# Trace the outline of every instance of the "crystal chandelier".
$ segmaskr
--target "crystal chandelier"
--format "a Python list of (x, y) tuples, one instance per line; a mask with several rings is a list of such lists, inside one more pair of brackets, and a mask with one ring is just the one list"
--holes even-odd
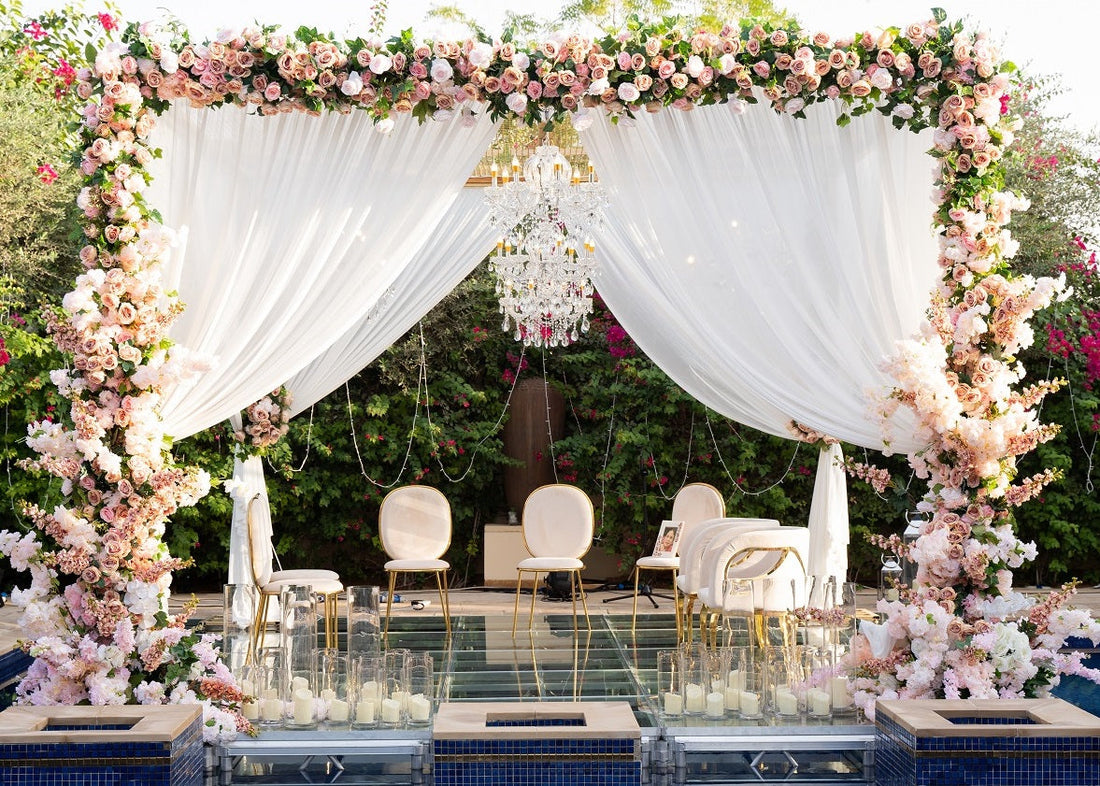
[(580, 333), (588, 331), (593, 289), (590, 279), (595, 263), (591, 232), (600, 224), (606, 200), (602, 188), (594, 182), (591, 164), (585, 182), (555, 145), (540, 145), (521, 168), (518, 159), (513, 158), (510, 173), (501, 174), (495, 163), (491, 168), (492, 184), (486, 199), (491, 211), (491, 224), (503, 232), (491, 263), (505, 331), (513, 330), (516, 340), (530, 346), (564, 346), (578, 340)]

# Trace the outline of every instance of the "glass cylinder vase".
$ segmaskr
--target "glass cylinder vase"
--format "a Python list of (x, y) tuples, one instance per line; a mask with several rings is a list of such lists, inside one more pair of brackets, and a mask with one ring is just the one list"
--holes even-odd
[(223, 623), (221, 652), (223, 661), (232, 673), (239, 677), (243, 668), (252, 661), (252, 653), (255, 617), (258, 600), (258, 591), (253, 583), (244, 584), (227, 584), (223, 586)]
[(418, 652), (409, 654), (406, 659), (407, 699), (407, 718), (410, 726), (424, 726), (430, 724), (434, 712), (435, 698), (433, 660), (430, 654)]
[(350, 659), (362, 656), (376, 656), (381, 654), (380, 595), (379, 586), (348, 586), (347, 593), (347, 652)]
[(351, 677), (350, 678), (353, 707), (352, 712), (352, 727), (358, 729), (374, 728), (380, 723), (381, 713), (381, 704), (385, 682), (384, 677), (384, 658), (380, 655), (358, 655), (350, 660)]

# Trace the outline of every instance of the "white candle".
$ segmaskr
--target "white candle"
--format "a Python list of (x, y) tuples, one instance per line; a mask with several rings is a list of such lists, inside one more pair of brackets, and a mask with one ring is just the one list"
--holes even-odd
[(263, 691), (261, 698), (266, 699), (275, 699), (279, 698), (279, 691), (276, 689), (267, 689)]
[(309, 690), (309, 681), (306, 677), (297, 676), (292, 679), (291, 690), (292, 695), (301, 690)]
[(380, 694), (379, 683), (375, 681), (367, 681), (362, 684), (360, 692), (360, 697), (361, 701), (368, 700), (373, 703), (376, 710), (379, 708)]
[(670, 716), (678, 716), (682, 714), (683, 710), (683, 698), (679, 693), (671, 692), (667, 692), (663, 694), (663, 700), (664, 714)]
[(242, 714), (245, 719), (250, 720), (257, 720), (259, 717), (259, 705), (257, 702), (247, 701), (242, 704)]
[(892, 602), (899, 600), (899, 590), (895, 588), (890, 588), (885, 590), (884, 595), (885, 600)]
[(313, 696), (312, 692), (307, 689), (301, 689), (294, 692), (293, 697), (294, 719), (295, 725), (302, 726), (309, 725), (313, 722), (314, 706)]
[(723, 718), (725, 709), (725, 698), (722, 692), (715, 691), (706, 695), (706, 716), (709, 718)]
[(740, 691), (745, 689), (745, 673), (738, 669), (732, 669), (727, 676), (727, 683), (728, 687)]
[(284, 705), (282, 701), (277, 698), (266, 698), (261, 701), (260, 705), (261, 719), (265, 721), (275, 721), (283, 719)]
[(760, 715), (760, 699), (759, 694), (751, 691), (741, 691), (739, 697), (740, 711), (743, 716), (750, 717), (754, 717)]
[(725, 689), (724, 696), (726, 709), (735, 711), (739, 709), (740, 703), (740, 690), (735, 687), (728, 687)]
[(246, 679), (242, 679), (239, 686), (242, 693), (246, 695), (253, 695), (255, 690), (254, 685), (250, 680)]
[(811, 714), (817, 716), (826, 716), (830, 713), (831, 707), (831, 697), (830, 693), (819, 688), (811, 688), (807, 693), (808, 702)]
[(390, 698), (395, 701), (398, 702), (399, 706), (403, 711), (408, 709), (409, 692), (397, 690), (393, 692)]
[(346, 701), (338, 699), (333, 699), (330, 704), (329, 711), (329, 721), (337, 723), (342, 723), (347, 722), (349, 715), (349, 705)]
[(701, 685), (693, 683), (688, 683), (685, 688), (685, 711), (689, 713), (702, 713), (705, 709), (705, 694)]
[(798, 701), (797, 697), (790, 689), (785, 686), (779, 686), (776, 690), (776, 708), (779, 715), (794, 715), (798, 714)]
[(831, 700), (833, 709), (845, 709), (851, 706), (853, 701), (848, 691), (847, 679), (842, 676), (832, 677), (830, 684)]
[(383, 723), (395, 724), (399, 723), (401, 719), (401, 711), (402, 705), (399, 700), (391, 699), (383, 699), (381, 703), (381, 718)]
[(369, 725), (375, 723), (375, 707), (373, 699), (368, 700), (361, 700), (357, 703), (356, 710), (356, 724)]
[(409, 697), (408, 702), (409, 715), (411, 720), (417, 722), (423, 722), (428, 720), (430, 715), (430, 701), (422, 694), (414, 694)]
[(330, 689), (326, 688), (321, 690), (320, 695), (321, 699), (327, 702), (332, 702), (336, 698), (336, 694), (335, 690)]

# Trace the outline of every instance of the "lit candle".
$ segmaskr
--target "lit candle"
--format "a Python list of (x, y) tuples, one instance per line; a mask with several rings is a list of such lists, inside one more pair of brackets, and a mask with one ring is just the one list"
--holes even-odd
[(776, 708), (779, 715), (798, 715), (798, 700), (796, 695), (786, 686), (779, 686), (776, 690)]
[(513, 176), (517, 181), (519, 177), (520, 165), (518, 158), (514, 156), (511, 162), (511, 168)]
[(740, 705), (739, 699), (741, 690), (736, 687), (727, 687), (724, 692), (726, 709), (734, 711), (738, 710)]
[(688, 683), (685, 688), (685, 711), (689, 713), (702, 713), (705, 709), (705, 694), (701, 685), (693, 683)]
[(741, 715), (747, 717), (755, 717), (760, 715), (760, 699), (759, 694), (749, 691), (741, 691), (739, 699), (740, 709)]
[(401, 701), (393, 699), (383, 699), (381, 703), (381, 716), (382, 722), (390, 724), (396, 724), (400, 722), (401, 718)]
[(410, 719), (415, 722), (424, 722), (429, 719), (430, 711), (430, 701), (422, 694), (413, 694), (408, 699), (408, 707)]
[(663, 694), (663, 706), (664, 714), (668, 716), (678, 716), (682, 714), (683, 710), (683, 698), (679, 693), (673, 692), (667, 692)]
[(372, 725), (375, 721), (375, 707), (374, 700), (361, 700), (357, 703), (356, 710), (356, 723), (363, 725)]
[(589, 161), (587, 166), (588, 172), (588, 178), (589, 182), (594, 182), (594, 168), (593, 164)]
[(830, 693), (819, 688), (811, 688), (807, 693), (810, 714), (816, 716), (820, 717), (829, 715), (831, 708), (831, 697)]
[(314, 712), (314, 704), (312, 692), (307, 689), (303, 689), (294, 692), (293, 697), (294, 724), (298, 726), (304, 726), (312, 724)]
[(706, 695), (706, 716), (709, 718), (723, 718), (725, 709), (724, 693), (715, 691)]
[(344, 723), (348, 721), (349, 715), (349, 703), (340, 699), (333, 699), (330, 704), (328, 717), (330, 722), (339, 723)]
[(836, 676), (831, 679), (830, 684), (831, 701), (833, 709), (845, 709), (851, 706), (853, 702), (848, 690), (847, 679), (842, 676)]
[(498, 185), (499, 169), (498, 165), (494, 162), (491, 166), (490, 169), (492, 181), (492, 185), (495, 187)]

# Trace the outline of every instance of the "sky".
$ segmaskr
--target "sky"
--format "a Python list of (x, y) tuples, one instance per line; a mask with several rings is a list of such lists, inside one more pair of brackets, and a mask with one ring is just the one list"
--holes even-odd
[[(1066, 92), (1051, 107), (1082, 131), (1100, 131), (1100, 103), (1093, 74), (1095, 57), (1093, 43), (1100, 28), (1100, 4), (1093, 0), (874, 0), (778, 0), (810, 29), (841, 35), (876, 26), (903, 25), (929, 17), (931, 6), (943, 6), (951, 19), (970, 19), (973, 27), (987, 30), (1001, 44), (1004, 57), (1038, 74), (1061, 75)], [(196, 38), (208, 37), (223, 27), (240, 26), (258, 20), (294, 28), (304, 24), (341, 35), (364, 33), (369, 19), (370, 2), (349, 3), (344, 0), (268, 0), (262, 3), (251, 0), (115, 0), (127, 21), (141, 21), (161, 17), (167, 10), (186, 24)], [(428, 37), (448, 31), (438, 23), (424, 22), (432, 5), (455, 4), (490, 32), (499, 32), (505, 11), (532, 13), (542, 18), (555, 16), (563, 3), (553, 0), (390, 0), (386, 28), (387, 35), (411, 27)], [(61, 5), (61, 0), (25, 0), (24, 7), (28, 14)], [(85, 8), (95, 10), (96, 0), (85, 0)]]

